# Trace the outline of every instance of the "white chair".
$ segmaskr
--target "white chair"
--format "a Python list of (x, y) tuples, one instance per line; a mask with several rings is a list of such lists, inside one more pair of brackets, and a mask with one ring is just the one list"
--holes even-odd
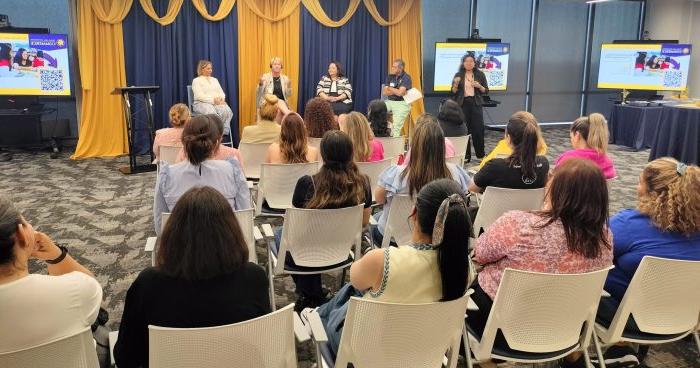
[(246, 173), (246, 177), (252, 179), (259, 179), (260, 175), (260, 166), (264, 163), (267, 156), (267, 151), (270, 144), (266, 143), (247, 143), (241, 142), (239, 145), (239, 152), (244, 163), (243, 171)]
[(177, 158), (180, 152), (184, 148), (181, 146), (160, 145), (159, 150), (159, 157), (160, 161), (163, 161), (171, 165), (177, 163)]
[(317, 366), (322, 367), (346, 367), (350, 362), (356, 367), (441, 367), (447, 354), (446, 368), (456, 367), (462, 334), (464, 314), (467, 308), (468, 295), (473, 291), (469, 290), (463, 297), (451, 301), (420, 304), (403, 304), (383, 302), (354, 297), (350, 299), (337, 355), (334, 359), (326, 344), (327, 338), (318, 314), (314, 311), (310, 315), (312, 336), (317, 347)]
[[(249, 209), (233, 211), (241, 229), (249, 251), (249, 261), (257, 264), (258, 260), (256, 250), (256, 242), (263, 239), (263, 237), (259, 229), (254, 225), (254, 209)], [(157, 237), (149, 237), (144, 250), (151, 253), (151, 262), (152, 266), (155, 266), (156, 253)], [(169, 219), (170, 213), (162, 213), (161, 218), (162, 230)]]
[[(350, 266), (354, 260), (360, 258), (363, 211), (363, 204), (355, 206), (337, 209), (310, 209), (288, 208), (285, 212), (280, 244), (277, 252), (273, 239), (268, 239), (268, 252), (269, 260), (268, 265), (271, 306), (275, 309), (274, 290), (274, 277), (278, 275), (289, 274), (309, 275), (344, 269)], [(294, 266), (287, 265), (286, 260), (289, 255), (294, 259)]]
[[(480, 337), (467, 323), (464, 342), (467, 347), (467, 367), (472, 368), (471, 351), (477, 361), (485, 361), (493, 358), (514, 362), (534, 364), (556, 360), (576, 351), (582, 351), (586, 362), (590, 367), (590, 359), (587, 352), (595, 320), (596, 312), (605, 280), (610, 268), (579, 274), (552, 274), (515, 270), (507, 268), (504, 272), (484, 330)], [(497, 344), (497, 334), (502, 334), (506, 344)]]
[(282, 214), (263, 212), (263, 204), (265, 200), (270, 208), (283, 210), (292, 207), (292, 200), (294, 189), (299, 178), (305, 175), (312, 175), (318, 172), (319, 167), (317, 162), (309, 163), (285, 164), (270, 164), (266, 163), (261, 165), (260, 174), (260, 179), (258, 186), (257, 198), (255, 202), (256, 216), (262, 215), (275, 216), (282, 216)]
[(377, 137), (373, 138), (382, 142), (384, 153), (384, 158), (390, 158), (394, 159), (394, 164), (399, 155), (405, 153), (405, 137), (401, 137)]
[(397, 195), (393, 196), (386, 223), (381, 247), (384, 248), (388, 247), (392, 238), (398, 246), (408, 245), (411, 242), (412, 232), (409, 226), (409, 222), (408, 218), (411, 213), (414, 203), (413, 199), (408, 195)]
[(450, 157), (445, 158), (446, 162), (454, 164), (459, 167), (462, 168), (463, 168), (464, 162), (464, 154), (460, 154), (462, 155), (457, 155)]
[[(91, 329), (88, 327), (83, 330), (73, 335), (69, 336), (33, 347), (12, 352), (0, 353), (0, 367), (5, 368), (99, 368), (99, 364)], [(2, 331), (3, 334), (11, 334), (11, 331)]]
[(544, 200), (544, 188), (534, 189), (510, 189), (488, 186), (484, 192), (473, 225), (474, 236), (478, 237), (481, 231), (486, 229), (497, 219), (506, 212), (512, 210), (541, 210)]
[(454, 147), (455, 151), (455, 156), (461, 155), (464, 157), (466, 154), (466, 152), (471, 135), (467, 135), (465, 136), (461, 136), (445, 137), (451, 141)]
[[(700, 261), (675, 260), (645, 256), (636, 271), (614, 316), (608, 325), (600, 317), (595, 325), (594, 342), (598, 356), (603, 356), (599, 340), (606, 345), (624, 342), (643, 344), (658, 344), (676, 341), (696, 331), (700, 312), (700, 295), (697, 284), (700, 279)], [(639, 330), (626, 329), (627, 321), (633, 317)], [(600, 367), (606, 367), (601, 358)]]
[[(388, 158), (379, 161), (371, 162), (357, 162), (356, 164), (360, 172), (368, 176), (370, 180), (370, 185), (372, 189), (378, 184), (379, 177), (382, 172), (387, 168), (391, 166), (393, 162), (393, 158)], [(374, 202), (374, 189), (372, 191), (372, 199)]]
[(320, 151), (320, 146), (322, 138), (308, 137), (308, 142), (309, 146), (316, 148)]

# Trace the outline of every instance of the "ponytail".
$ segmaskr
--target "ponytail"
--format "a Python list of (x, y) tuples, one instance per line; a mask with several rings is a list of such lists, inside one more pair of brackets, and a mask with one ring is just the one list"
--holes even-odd
[(218, 142), (221, 135), (215, 121), (208, 115), (200, 115), (192, 118), (189, 123), (185, 125), (182, 138), (183, 145), (189, 162), (193, 165), (198, 165), (208, 159), (218, 147)]
[(509, 120), (506, 130), (506, 132), (510, 138), (513, 149), (513, 153), (505, 160), (510, 167), (521, 166), (522, 177), (536, 180), (536, 158), (538, 150), (540, 136), (538, 127), (535, 119), (532, 114), (524, 112), (516, 112)]
[(603, 115), (599, 113), (593, 113), (586, 117), (581, 117), (575, 120), (571, 128), (571, 132), (579, 132), (589, 148), (595, 149), (599, 154), (607, 154), (607, 148), (609, 136), (607, 126), (607, 122)]

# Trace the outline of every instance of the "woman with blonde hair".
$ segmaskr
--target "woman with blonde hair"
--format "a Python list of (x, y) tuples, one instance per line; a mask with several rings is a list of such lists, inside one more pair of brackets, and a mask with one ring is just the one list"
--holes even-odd
[[(623, 210), (610, 218), (610, 227), (613, 237), (614, 268), (610, 270), (604, 288), (611, 295), (601, 299), (596, 319), (610, 323), (644, 255), (672, 259), (700, 261), (700, 167), (693, 165), (687, 165), (669, 157), (663, 157), (648, 163), (640, 174), (637, 189), (637, 208)], [(606, 364), (623, 361), (640, 364), (638, 356), (629, 345), (616, 345), (608, 349), (604, 355)], [(633, 321), (633, 328), (639, 328)]]
[(611, 159), (607, 156), (608, 134), (607, 122), (603, 115), (599, 113), (594, 113), (587, 116), (581, 117), (575, 120), (570, 129), (570, 137), (571, 143), (574, 149), (567, 151), (560, 155), (556, 162), (555, 166), (559, 165), (563, 162), (571, 158), (583, 158), (593, 161), (603, 172), (606, 179), (610, 179), (616, 176), (616, 172)]
[[(548, 148), (542, 134), (540, 127), (536, 118), (532, 113), (524, 111), (518, 111), (512, 115), (510, 119), (518, 119), (532, 124), (536, 127), (538, 140), (537, 145), (537, 155), (545, 156)], [(489, 161), (498, 157), (508, 157), (513, 153), (513, 149), (508, 143), (505, 137), (499, 141), (496, 146), (479, 164), (479, 168), (481, 168)]]
[(264, 94), (270, 94), (275, 95), (280, 101), (287, 101), (292, 94), (292, 89), (290, 80), (288, 76), (281, 73), (283, 67), (282, 58), (275, 56), (270, 61), (270, 72), (263, 74), (260, 79), (257, 92), (258, 99), (257, 97), (258, 106), (261, 106), (264, 102)]
[(279, 111), (279, 104), (280, 100), (275, 95), (269, 94), (263, 95), (263, 101), (258, 110), (260, 119), (256, 124), (244, 127), (241, 136), (241, 143), (273, 143), (279, 138), (281, 126), (275, 120)]
[(199, 114), (215, 114), (219, 116), (224, 123), (224, 135), (231, 135), (231, 122), (233, 115), (232, 111), (225, 101), (226, 96), (221, 86), (216, 78), (212, 77), (212, 63), (207, 60), (199, 60), (197, 68), (197, 77), (192, 80), (192, 89), (194, 100), (192, 107), (193, 111)]
[(308, 141), (307, 134), (303, 119), (296, 113), (290, 113), (282, 119), (281, 130), (278, 141), (270, 145), (267, 152), (266, 163), (281, 163), (288, 164), (313, 162), (318, 160), (318, 149), (308, 145)]
[(154, 140), (153, 149), (156, 159), (159, 159), (160, 155), (160, 145), (178, 146), (182, 146), (182, 142), (181, 139), (184, 126), (191, 116), (189, 109), (184, 103), (179, 103), (172, 106), (169, 111), (170, 124), (173, 127), (160, 129), (156, 131)]
[(372, 162), (379, 161), (384, 159), (384, 153), (383, 146), (380, 140), (374, 138), (367, 119), (360, 112), (352, 112), (346, 115), (344, 120), (340, 125), (341, 130), (348, 134), (353, 144), (353, 160), (356, 162)]

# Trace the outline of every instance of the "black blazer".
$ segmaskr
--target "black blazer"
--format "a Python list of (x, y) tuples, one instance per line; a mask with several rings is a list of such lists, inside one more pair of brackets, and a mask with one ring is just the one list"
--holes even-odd
[[(489, 91), (488, 85), (485, 74), (481, 71), (477, 69), (473, 70), (474, 75), (474, 79), (478, 82), (485, 88), (485, 92), (483, 94), (479, 89), (475, 88), (474, 95), (475, 103), (478, 107), (483, 105), (483, 95), (487, 95)], [(465, 72), (461, 71), (454, 74), (453, 80), (458, 77), (460, 78), (460, 82), (458, 83), (457, 92), (453, 94), (453, 98), (460, 106), (463, 104), (464, 96), (464, 88)]]

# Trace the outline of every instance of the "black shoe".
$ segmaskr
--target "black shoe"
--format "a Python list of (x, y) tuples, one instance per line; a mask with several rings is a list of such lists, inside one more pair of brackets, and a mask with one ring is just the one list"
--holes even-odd
[(576, 361), (570, 362), (565, 359), (566, 358), (562, 358), (559, 363), (559, 367), (564, 368), (587, 368), (586, 365), (585, 360), (583, 355), (581, 355)]
[[(611, 368), (638, 367), (640, 364), (637, 354), (632, 347), (625, 345), (624, 346), (618, 345), (613, 345), (604, 352), (604, 360), (607, 367)], [(592, 363), (599, 365), (598, 357), (591, 359)]]

